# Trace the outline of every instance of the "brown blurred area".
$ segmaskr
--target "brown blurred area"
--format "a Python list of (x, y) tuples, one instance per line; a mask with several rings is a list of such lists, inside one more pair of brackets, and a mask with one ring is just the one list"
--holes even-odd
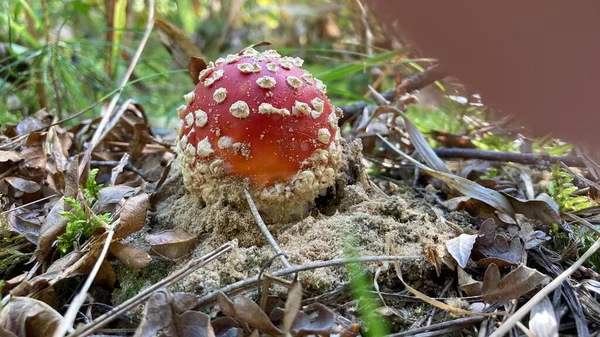
[(438, 58), (444, 68), (471, 88), (480, 92), (485, 102), (507, 114), (515, 114), (518, 122), (538, 137), (548, 134), (583, 145), (596, 152), (597, 130), (600, 125), (600, 115), (598, 111), (600, 100), (600, 2), (592, 0), (573, 1), (517, 0), (493, 1), (465, 0), (453, 1), (423, 0), (367, 0), (368, 7), (374, 13), (386, 31), (417, 46), (424, 56)]

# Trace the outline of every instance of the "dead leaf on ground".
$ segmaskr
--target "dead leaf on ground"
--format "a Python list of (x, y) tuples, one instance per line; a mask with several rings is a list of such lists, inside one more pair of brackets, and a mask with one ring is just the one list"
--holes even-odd
[(14, 188), (22, 192), (27, 193), (34, 193), (40, 190), (40, 188), (41, 188), (39, 184), (33, 181), (24, 179), (19, 177), (13, 177), (7, 177), (3, 179), (8, 183)]
[(6, 162), (8, 161), (15, 162), (15, 163), (21, 160), (22, 159), (16, 151), (8, 151), (0, 150), (0, 162)]
[(135, 337), (158, 337), (162, 336), (167, 337), (202, 337), (214, 335), (209, 316), (199, 311), (192, 310), (198, 301), (193, 294), (179, 293), (172, 293), (165, 290), (161, 290), (151, 296), (147, 303), (143, 319), (135, 333)]
[(539, 336), (558, 337), (559, 324), (558, 323), (552, 302), (545, 296), (540, 302), (533, 307), (530, 313), (529, 328), (535, 336)]
[(98, 200), (95, 205), (97, 214), (101, 214), (107, 212), (114, 213), (117, 208), (116, 204), (124, 198), (132, 196), (136, 189), (132, 187), (125, 185), (116, 185), (102, 188), (99, 192), (99, 196)]
[(469, 296), (477, 296), (481, 295), (482, 289), (482, 282), (476, 280), (472, 278), (473, 277), (461, 268), (458, 268), (458, 273), (457, 271), (459, 289), (465, 292)]
[(446, 242), (446, 247), (448, 251), (451, 255), (458, 263), (461, 268), (465, 268), (467, 264), (469, 258), (473, 247), (477, 238), (477, 235), (462, 234), (457, 237)]
[(492, 263), (488, 267), (484, 275), (482, 287), (482, 295), (485, 302), (490, 303), (497, 301), (504, 301), (516, 299), (532, 290), (539, 285), (550, 280), (547, 276), (534, 269), (521, 265), (502, 278), (500, 278), (500, 272), (498, 266)]
[(150, 244), (153, 251), (163, 257), (170, 259), (176, 259), (187, 255), (194, 248), (198, 241), (198, 237), (190, 234), (180, 228), (176, 228), (176, 229), (164, 231), (156, 234), (148, 234), (146, 237), (146, 241)]
[(40, 262), (42, 262), (50, 251), (53, 243), (58, 237), (65, 232), (68, 219), (60, 214), (64, 209), (64, 197), (63, 197), (55, 203), (45, 220), (40, 230), (38, 245), (34, 253), (34, 257)]
[(494, 263), (500, 267), (504, 267), (512, 265), (517, 265), (521, 263), (525, 254), (525, 252), (521, 238), (515, 237), (510, 240), (504, 235), (500, 234), (496, 234), (493, 243), (490, 245), (482, 245), (477, 242), (474, 247), (474, 251), (478, 253), (480, 258), (476, 261), (478, 265), (485, 266)]
[(282, 332), (271, 322), (269, 318), (257, 304), (251, 300), (243, 296), (236, 296), (232, 301), (223, 293), (219, 292), (217, 298), (223, 314), (234, 318), (242, 322), (246, 323), (251, 327), (258, 330), (262, 333), (274, 335), (281, 335)]
[(115, 238), (118, 239), (124, 238), (140, 230), (145, 225), (149, 204), (149, 196), (145, 192), (136, 196), (129, 198), (124, 205), (120, 215), (120, 225), (115, 232)]
[(126, 245), (122, 243), (118, 242), (112, 242), (109, 248), (110, 252), (125, 265), (130, 268), (135, 269), (140, 269), (146, 267), (150, 263), (152, 259), (148, 253), (140, 249)]
[(15, 233), (24, 235), (27, 240), (33, 244), (37, 244), (39, 240), (39, 236), (41, 227), (41, 222), (40, 218), (39, 213), (34, 211), (28, 212), (23, 209), (19, 209), (15, 210), (11, 210), (6, 216), (6, 219), (8, 227), (10, 231)]
[[(335, 325), (335, 318), (336, 314), (330, 309), (319, 303), (314, 303), (307, 306), (298, 312), (291, 328), (291, 333), (296, 336), (315, 335), (328, 335), (333, 332)], [(275, 323), (281, 320), (281, 317), (285, 317), (286, 313), (280, 308), (275, 308), (269, 318)]]
[(35, 299), (27, 297), (13, 297), (0, 313), (0, 326), (14, 334), (20, 337), (52, 336), (63, 318), (60, 314), (47, 304)]

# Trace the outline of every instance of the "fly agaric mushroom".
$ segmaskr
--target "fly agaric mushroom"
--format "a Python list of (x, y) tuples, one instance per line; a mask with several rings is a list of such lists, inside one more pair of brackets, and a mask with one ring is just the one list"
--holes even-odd
[(186, 103), (178, 109), (180, 120), (177, 129), (179, 135), (177, 149), (185, 186), (194, 194), (198, 194), (207, 203), (225, 197), (230, 200), (243, 198), (243, 188), (248, 188), (260, 210), (279, 205), (289, 209), (290, 205), (312, 203), (317, 195), (333, 185), (341, 162), (340, 134), (336, 110), (327, 99), (325, 85), (302, 68), (303, 60), (299, 58), (281, 57), (274, 49), (260, 53), (249, 47), (238, 55), (229, 55), (209, 64), (199, 75), (199, 82), (193, 91), (184, 96)]

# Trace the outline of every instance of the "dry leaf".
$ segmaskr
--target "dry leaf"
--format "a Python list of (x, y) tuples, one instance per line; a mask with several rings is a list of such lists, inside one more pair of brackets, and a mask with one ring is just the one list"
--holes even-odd
[(529, 328), (534, 335), (540, 337), (558, 337), (559, 326), (553, 306), (550, 300), (545, 296), (540, 302), (533, 307), (530, 313)]
[(467, 264), (469, 258), (474, 244), (477, 238), (477, 235), (462, 234), (457, 237), (446, 242), (446, 247), (448, 251), (452, 256), (458, 263), (460, 267), (465, 268)]
[(125, 265), (130, 268), (135, 269), (140, 269), (146, 267), (152, 260), (149, 254), (142, 250), (134, 247), (129, 246), (119, 242), (112, 242), (109, 248), (110, 252)]
[(548, 276), (541, 273), (534, 269), (521, 265), (500, 280), (500, 272), (497, 265), (491, 263), (485, 273), (482, 288), (482, 295), (485, 302), (490, 303), (497, 301), (503, 301), (516, 299), (528, 292), (532, 290), (539, 285), (549, 280)]
[(191, 235), (182, 229), (177, 227), (176, 229), (164, 231), (156, 234), (149, 234), (146, 236), (146, 240), (151, 246), (152, 250), (161, 256), (170, 259), (176, 259), (187, 255), (195, 246), (198, 240), (197, 236)]
[(32, 193), (36, 192), (40, 190), (40, 186), (38, 183), (18, 177), (7, 177), (3, 179), (8, 183), (14, 188), (25, 193)]
[(50, 251), (53, 243), (57, 238), (59, 236), (65, 232), (68, 219), (60, 214), (64, 209), (64, 197), (56, 202), (48, 214), (40, 230), (39, 239), (36, 249), (33, 256), (40, 262), (42, 262)]
[(474, 280), (469, 274), (459, 267), (457, 272), (458, 278), (458, 283), (460, 290), (464, 291), (468, 296), (477, 296), (481, 295), (482, 289), (482, 282)]
[(45, 303), (35, 299), (27, 297), (12, 297), (6, 306), (0, 313), (0, 326), (14, 334), (20, 337), (52, 336), (63, 317), (51, 307)]
[(0, 150), (0, 162), (6, 162), (8, 161), (15, 162), (15, 163), (21, 160), (22, 159), (16, 151), (6, 151)]
[(520, 264), (524, 256), (525, 252), (523, 245), (520, 238), (516, 237), (509, 242), (506, 236), (499, 234), (495, 235), (493, 244), (485, 246), (480, 244), (478, 240), (475, 245), (474, 250), (483, 257), (477, 260), (477, 264), (485, 266), (493, 263), (501, 267)]
[(119, 239), (124, 238), (140, 230), (145, 225), (149, 203), (149, 199), (148, 194), (142, 193), (127, 200), (122, 209), (120, 215), (120, 225), (115, 232), (115, 239)]
[(288, 335), (290, 333), (292, 326), (301, 307), (302, 297), (302, 289), (299, 282), (296, 282), (288, 293), (288, 297), (285, 303), (285, 313), (283, 319), (283, 331), (284, 335)]
[(155, 24), (160, 41), (171, 54), (174, 60), (179, 66), (180, 68), (184, 68), (187, 64), (190, 57), (192, 56), (203, 57), (202, 52), (187, 35), (187, 34), (172, 23), (164, 19), (158, 18), (155, 20)]
[(257, 329), (262, 333), (273, 335), (281, 335), (282, 332), (271, 322), (269, 318), (256, 303), (243, 296), (238, 296), (233, 299), (233, 301), (229, 300), (226, 295), (220, 292), (217, 297), (219, 303), (223, 314), (235, 318), (240, 321), (246, 323), (253, 328)]
[(100, 268), (94, 280), (94, 284), (109, 289), (113, 289), (116, 282), (116, 273), (111, 263), (104, 259), (101, 264)]
[(201, 58), (193, 56), (191, 56), (188, 65), (188, 72), (193, 81), (194, 85), (196, 85), (200, 82), (199, 77), (200, 72), (206, 68), (207, 66), (206, 62)]
[(143, 319), (135, 333), (135, 337), (199, 337), (214, 336), (209, 316), (199, 311), (192, 310), (197, 302), (196, 297), (192, 294), (177, 293), (173, 294), (165, 290), (161, 290), (151, 296), (147, 303)]

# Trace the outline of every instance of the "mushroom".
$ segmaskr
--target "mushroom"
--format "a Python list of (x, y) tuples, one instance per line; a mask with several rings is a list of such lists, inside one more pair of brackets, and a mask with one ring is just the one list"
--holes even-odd
[(243, 189), (247, 187), (260, 210), (271, 209), (289, 210), (292, 205), (312, 204), (317, 196), (335, 183), (336, 176), (341, 164), (341, 135), (337, 124), (339, 110), (332, 106), (327, 98), (325, 85), (302, 68), (303, 60), (299, 58), (281, 57), (274, 49), (260, 53), (249, 47), (238, 55), (229, 55), (209, 64), (199, 75), (199, 82), (193, 91), (184, 96), (186, 103), (178, 109), (179, 116), (177, 149), (185, 186), (193, 193), (209, 203), (225, 198), (229, 200), (243, 200)]

